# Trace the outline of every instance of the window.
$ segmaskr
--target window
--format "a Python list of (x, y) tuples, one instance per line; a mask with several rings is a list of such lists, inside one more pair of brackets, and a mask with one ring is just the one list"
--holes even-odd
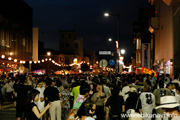
[(141, 49), (141, 39), (137, 39), (136, 44), (136, 49)]

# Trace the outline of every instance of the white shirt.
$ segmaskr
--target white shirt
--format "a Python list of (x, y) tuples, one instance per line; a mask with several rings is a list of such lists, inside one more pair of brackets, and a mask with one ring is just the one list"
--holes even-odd
[(37, 87), (36, 89), (40, 92), (39, 96), (39, 100), (40, 101), (36, 102), (36, 104), (39, 109), (40, 110), (44, 108), (45, 102), (43, 102), (45, 101), (41, 102), (40, 98), (44, 98), (44, 93), (43, 95), (45, 88), (46, 87), (40, 87), (42, 88)]
[(142, 105), (142, 111), (144, 114), (147, 113), (152, 114), (152, 111), (155, 106), (155, 97), (153, 93), (149, 92), (142, 92), (140, 96), (141, 103)]
[(128, 86), (124, 86), (126, 87), (123, 87), (122, 91), (122, 95), (124, 99), (125, 102), (126, 100), (129, 96), (128, 92), (130, 92), (130, 87)]
[(5, 84), (6, 92), (13, 92), (13, 84), (14, 83), (10, 82)]
[(109, 94), (111, 94), (110, 88), (104, 85), (104, 87), (103, 85), (104, 91), (105, 92), (107, 99), (109, 96)]

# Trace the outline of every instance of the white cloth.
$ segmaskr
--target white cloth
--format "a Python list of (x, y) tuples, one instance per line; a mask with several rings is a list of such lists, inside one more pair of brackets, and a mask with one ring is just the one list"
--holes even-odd
[(13, 92), (13, 84), (14, 83), (10, 82), (5, 84), (6, 92)]
[(78, 95), (78, 96), (74, 103), (75, 105), (78, 101), (79, 102), (83, 103), (86, 99), (85, 97), (79, 94)]
[[(46, 87), (40, 87), (42, 88), (37, 87), (39, 88), (35, 88), (40, 92), (39, 97), (40, 98), (45, 98), (44, 97), (44, 93), (43, 95), (45, 88)], [(40, 99), (39, 98), (39, 101), (37, 102), (35, 102), (39, 109), (40, 110), (44, 108), (45, 102), (43, 101), (42, 103)]]
[(144, 116), (143, 115), (143, 120), (150, 120), (152, 119), (147, 116), (151, 114), (152, 114), (152, 110), (154, 109), (155, 105), (155, 98), (154, 94), (153, 94), (150, 92), (142, 92), (140, 96), (140, 98), (142, 106), (142, 112)]
[(178, 116), (171, 119), (172, 120), (180, 120), (180, 116)]
[(103, 85), (104, 91), (105, 93), (107, 98), (109, 98), (109, 94), (111, 94), (110, 88), (104, 85), (104, 87)]
[(124, 86), (126, 87), (123, 87), (122, 91), (122, 95), (124, 99), (124, 103), (126, 100), (129, 96), (129, 94), (128, 94), (130, 91), (130, 87), (128, 86)]
[(180, 81), (176, 79), (171, 82), (173, 83), (178, 83), (180, 87)]

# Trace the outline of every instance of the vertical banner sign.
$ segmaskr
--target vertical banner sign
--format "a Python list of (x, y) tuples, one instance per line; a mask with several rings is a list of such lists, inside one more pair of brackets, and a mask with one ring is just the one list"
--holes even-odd
[(145, 67), (150, 69), (150, 43), (143, 43), (142, 46), (142, 67)]

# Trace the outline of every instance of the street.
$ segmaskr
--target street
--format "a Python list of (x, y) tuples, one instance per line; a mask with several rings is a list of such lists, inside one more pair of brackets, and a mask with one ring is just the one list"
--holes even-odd
[(4, 105), (3, 105), (1, 110), (0, 111), (0, 120), (16, 120), (16, 111), (14, 107), (13, 109), (13, 104), (8, 103), (4, 103)]

